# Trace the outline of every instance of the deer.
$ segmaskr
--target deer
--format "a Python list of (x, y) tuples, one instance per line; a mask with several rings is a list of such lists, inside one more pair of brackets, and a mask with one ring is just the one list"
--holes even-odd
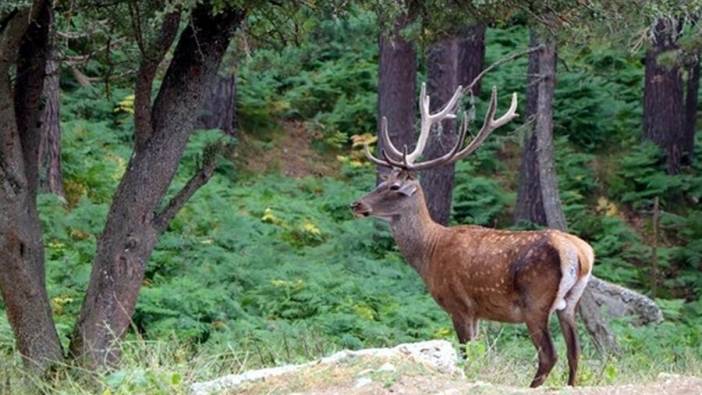
[(491, 133), (517, 117), (517, 94), (513, 93), (510, 108), (496, 120), (497, 91), (494, 86), (482, 127), (466, 146), (468, 119), (464, 112), (458, 139), (452, 149), (442, 156), (424, 161), (419, 160), (428, 142), (432, 126), (446, 119), (456, 119), (456, 110), (464, 89), (460, 85), (446, 105), (434, 113), (430, 113), (430, 101), (423, 83), (419, 98), (420, 130), (414, 150), (409, 153), (406, 145), (402, 151), (395, 147), (388, 133), (387, 117), (382, 119), (379, 137), (383, 142), (379, 157), (374, 156), (365, 142), (365, 155), (374, 164), (390, 169), (375, 189), (350, 205), (355, 217), (374, 217), (388, 222), (394, 239), (407, 263), (419, 274), (431, 296), (450, 316), (464, 356), (466, 343), (477, 337), (479, 320), (526, 324), (531, 339), (538, 352), (538, 367), (530, 387), (541, 386), (558, 360), (548, 326), (550, 315), (556, 311), (566, 345), (569, 371), (568, 385), (575, 386), (580, 351), (575, 318), (576, 307), (590, 277), (595, 254), (590, 245), (575, 235), (552, 229), (525, 231), (499, 230), (474, 225), (444, 226), (433, 221), (427, 208), (424, 193), (417, 177), (418, 172), (457, 161), (474, 153)]

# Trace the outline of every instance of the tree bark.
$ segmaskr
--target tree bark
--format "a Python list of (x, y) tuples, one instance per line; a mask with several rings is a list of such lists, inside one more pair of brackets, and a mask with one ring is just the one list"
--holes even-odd
[(44, 107), (41, 118), (41, 138), (39, 158), (39, 189), (43, 192), (53, 193), (60, 196), (64, 196), (63, 182), (61, 166), (61, 150), (60, 141), (61, 137), (60, 114), (60, 91), (59, 66), (56, 60), (57, 56), (56, 49), (52, 49), (46, 65), (46, 77), (43, 92)]
[(537, 94), (534, 133), (536, 137), (536, 157), (538, 165), (539, 182), (541, 189), (541, 195), (546, 221), (546, 225), (550, 228), (565, 230), (567, 226), (562, 208), (558, 189), (558, 185), (554, 162), (553, 131), (553, 99), (555, 90), (556, 66), (557, 57), (555, 44), (550, 40), (543, 40), (544, 49), (537, 52), (539, 56), (539, 81), (537, 85)]
[[(526, 136), (520, 174), (517, 209), (515, 213), (515, 222), (526, 220), (534, 224), (566, 231), (567, 227), (560, 202), (553, 160), (552, 111), (555, 77), (556, 53), (554, 43), (546, 41), (543, 50), (531, 53), (529, 59), (527, 97), (527, 113), (529, 122), (533, 122), (533, 132)], [(617, 352), (619, 348), (613, 333), (607, 324), (606, 317), (637, 316), (639, 323), (659, 322), (662, 318), (661, 311), (652, 300), (641, 294), (599, 279), (593, 276), (581, 298), (578, 309), (596, 348), (602, 352)], [(532, 32), (529, 46), (540, 45), (540, 38)], [(601, 311), (606, 310), (606, 316)]]
[[(547, 222), (544, 210), (541, 189), (537, 156), (537, 138), (534, 126), (536, 118), (539, 78), (539, 61), (540, 55), (538, 51), (529, 53), (527, 75), (526, 104), (526, 119), (529, 127), (524, 139), (524, 144), (520, 170), (516, 204), (514, 218), (514, 223), (546, 224)], [(530, 47), (535, 47), (539, 45), (535, 35), (530, 34)]]
[(686, 84), (685, 111), (684, 138), (684, 151), (683, 163), (687, 165), (691, 165), (694, 158), (694, 151), (695, 137), (697, 118), (698, 96), (700, 81), (700, 54), (694, 54), (691, 62), (688, 66), (688, 76)]
[[(36, 205), (38, 159), (40, 130), (41, 96), (49, 47), (48, 43), (49, 27), (52, 17), (52, 11), (48, 1), (36, 0), (32, 6), (14, 11), (0, 30), (0, 142), (0, 248), (0, 289), (9, 321), (15, 336), (17, 347), (28, 369), (37, 373), (43, 373), (53, 364), (62, 359), (62, 350), (53, 321), (45, 284), (44, 255), (41, 225)], [(16, 64), (16, 79), (13, 90), (9, 74), (12, 64)]]
[[(215, 15), (211, 14), (212, 4), (205, 3), (197, 6), (192, 12), (190, 22), (181, 35), (153, 106), (149, 112), (151, 124), (135, 131), (139, 139), (125, 173), (114, 196), (103, 233), (99, 239), (87, 293), (71, 340), (70, 353), (87, 366), (111, 365), (119, 359), (118, 341), (129, 327), (139, 291), (144, 277), (144, 269), (167, 219), (158, 210), (176, 171), (184, 149), (195, 124), (197, 114), (215, 79), (219, 65), (234, 32), (244, 17), (243, 11), (227, 8)], [(141, 89), (151, 89), (147, 84), (140, 84)], [(171, 216), (172, 209), (165, 214)]]
[(235, 77), (231, 75), (225, 77), (217, 76), (213, 89), (209, 93), (202, 108), (199, 113), (195, 128), (198, 129), (219, 129), (227, 135), (234, 136), (235, 122), (235, 102), (236, 92)]
[(682, 69), (676, 65), (659, 64), (659, 55), (679, 49), (676, 41), (678, 34), (676, 25), (671, 19), (661, 18), (656, 23), (653, 34), (654, 41), (646, 53), (645, 64), (644, 109), (644, 136), (665, 150), (667, 170), (669, 174), (677, 174), (680, 170), (685, 149), (683, 88)]
[[(379, 64), (378, 87), (378, 115), (377, 130), (380, 130), (382, 118), (386, 117), (388, 121), (388, 133), (395, 146), (401, 149), (405, 146), (412, 150), (415, 136), (416, 104), (417, 55), (414, 43), (404, 39), (401, 34), (402, 29), (410, 22), (411, 17), (408, 13), (399, 17), (395, 22), (391, 31), (381, 33), (379, 37)], [(378, 181), (389, 170), (383, 167), (378, 167)], [(384, 149), (382, 139), (378, 139), (378, 151)]]
[[(485, 48), (484, 42), (485, 26), (477, 25), (463, 30), (458, 35), (445, 38), (435, 43), (429, 48), (427, 56), (428, 82), (428, 91), (431, 98), (431, 110), (434, 111), (446, 104), (453, 94), (458, 85), (466, 86), (479, 74), (483, 67)], [(454, 180), (454, 163), (427, 170), (421, 175), (421, 183), (427, 197), (427, 203), (430, 214), (434, 221), (444, 225), (448, 224), (451, 214), (452, 196)], [(455, 145), (457, 137), (455, 122), (451, 120), (445, 120), (440, 127), (436, 128), (425, 151), (425, 158), (432, 159), (445, 154)], [(474, 88), (474, 94), (480, 94), (480, 84)]]

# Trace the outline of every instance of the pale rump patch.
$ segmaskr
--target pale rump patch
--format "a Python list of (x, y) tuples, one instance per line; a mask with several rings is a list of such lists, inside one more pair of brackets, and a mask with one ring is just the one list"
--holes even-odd
[(580, 239), (570, 234), (563, 238), (559, 237), (553, 238), (554, 244), (558, 247), (561, 264), (561, 269), (562, 275), (556, 297), (552, 306), (551, 311), (562, 310), (567, 308), (574, 309), (583, 292), (588, 283), (594, 261), (594, 254), (591, 247)]
[(551, 308), (551, 312), (558, 310), (562, 310), (566, 308), (567, 304), (565, 299), (567, 294), (575, 284), (577, 280), (578, 264), (578, 259), (577, 252), (573, 246), (569, 246), (565, 248), (562, 246), (559, 250), (561, 265), (561, 272), (562, 274), (555, 300)]

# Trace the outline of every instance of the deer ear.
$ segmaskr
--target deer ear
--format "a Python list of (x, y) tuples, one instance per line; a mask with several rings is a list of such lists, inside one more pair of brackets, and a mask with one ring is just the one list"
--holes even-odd
[(397, 191), (408, 197), (413, 195), (417, 191), (417, 187), (416, 184), (412, 183), (406, 183)]

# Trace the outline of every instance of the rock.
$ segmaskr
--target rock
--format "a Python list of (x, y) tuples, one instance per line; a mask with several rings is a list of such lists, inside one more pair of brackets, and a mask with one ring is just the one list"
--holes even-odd
[[(451, 344), (444, 340), (433, 340), (423, 342), (402, 344), (392, 348), (383, 348), (365, 349), (356, 351), (344, 350), (316, 361), (297, 365), (286, 365), (278, 367), (254, 370), (239, 374), (226, 376), (210, 381), (192, 384), (189, 391), (194, 395), (204, 395), (234, 389), (247, 382), (257, 381), (299, 371), (308, 367), (320, 364), (339, 364), (354, 358), (362, 357), (381, 358), (410, 358), (431, 368), (441, 373), (462, 375), (462, 370), (458, 369), (458, 355)], [(378, 371), (395, 371), (395, 366), (386, 362)], [(361, 380), (371, 380), (363, 377), (357, 380), (356, 384), (368, 385), (368, 383)]]
[(362, 377), (358, 379), (357, 379), (354, 384), (353, 387), (356, 388), (360, 388), (367, 385), (372, 383), (374, 381), (373, 380), (367, 377)]
[(396, 370), (395, 366), (392, 364), (388, 362), (384, 364), (376, 371), (379, 372), (395, 372)]

